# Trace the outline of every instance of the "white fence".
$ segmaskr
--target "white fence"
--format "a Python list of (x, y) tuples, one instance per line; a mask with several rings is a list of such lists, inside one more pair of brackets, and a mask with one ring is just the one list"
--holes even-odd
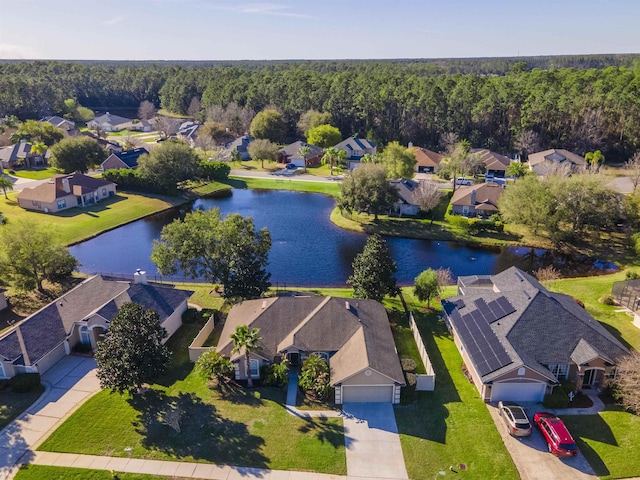
[(419, 351), (419, 353), (427, 373), (425, 374), (416, 374), (416, 378), (417, 382), (416, 386), (416, 390), (421, 391), (433, 391), (435, 387), (435, 373), (432, 366), (424, 344), (412, 314), (410, 312), (409, 321), (410, 327), (415, 341)]
[(204, 353), (212, 349), (214, 347), (204, 347), (202, 346), (205, 342), (214, 329), (215, 326), (214, 315), (211, 315), (209, 319), (205, 324), (197, 335), (192, 342), (188, 348), (189, 352), (189, 357), (191, 362), (196, 362), (200, 357)]

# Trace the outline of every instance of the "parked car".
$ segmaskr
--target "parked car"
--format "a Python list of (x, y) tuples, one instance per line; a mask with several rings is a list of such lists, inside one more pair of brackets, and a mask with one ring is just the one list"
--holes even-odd
[(455, 184), (457, 185), (468, 186), (473, 184), (473, 181), (464, 177), (457, 177), (455, 180)]
[(510, 435), (520, 437), (528, 436), (531, 435), (532, 429), (531, 424), (524, 410), (520, 405), (513, 403), (500, 401), (498, 404), (499, 411)]
[(534, 422), (541, 432), (544, 438), (547, 443), (549, 452), (560, 457), (574, 457), (579, 453), (575, 442), (562, 420), (553, 414), (544, 412), (539, 412), (534, 415)]
[(298, 168), (295, 164), (289, 163), (287, 164), (286, 164), (285, 168), (289, 170), (296, 170)]

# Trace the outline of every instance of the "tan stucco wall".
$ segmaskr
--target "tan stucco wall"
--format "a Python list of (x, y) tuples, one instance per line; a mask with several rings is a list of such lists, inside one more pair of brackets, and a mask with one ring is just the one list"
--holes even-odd
[(525, 369), (525, 375), (518, 375), (518, 368), (504, 374), (497, 378), (493, 380), (494, 383), (501, 382), (507, 380), (514, 379), (518, 379), (522, 381), (530, 380), (531, 381), (535, 381), (548, 382), (548, 379), (539, 373), (526, 367), (521, 367)]
[(174, 311), (174, 313), (165, 320), (161, 325), (167, 330), (168, 336), (162, 343), (166, 343), (169, 339), (177, 330), (182, 324), (182, 314), (186, 311), (187, 307), (187, 299)]
[[(239, 375), (235, 377), (238, 380), (246, 380), (247, 376), (245, 373), (245, 359), (244, 355), (235, 362), (239, 365)], [(264, 365), (266, 364), (265, 360), (258, 356), (250, 355), (250, 360), (258, 360), (259, 364), (259, 369)], [(259, 379), (259, 370), (258, 371), (258, 375), (254, 376), (252, 374), (252, 379)]]
[(349, 378), (342, 382), (343, 385), (391, 385), (395, 383), (392, 380), (385, 376), (375, 371), (371, 370), (371, 375), (367, 376), (362, 372)]
[(64, 342), (60, 344), (45, 356), (37, 363), (38, 372), (42, 375), (66, 355), (66, 352), (64, 346)]
[(59, 211), (58, 206), (58, 201), (65, 200), (66, 202), (66, 209), (77, 206), (77, 202), (75, 196), (69, 195), (64, 197), (56, 199), (56, 201), (50, 203), (44, 202), (40, 202), (40, 206), (33, 205), (32, 200), (22, 199), (24, 198), (18, 198), (18, 203), (20, 207), (28, 210), (39, 211), (45, 212), (45, 210), (50, 213), (54, 213)]
[(106, 170), (111, 169), (115, 169), (128, 168), (126, 164), (118, 157), (114, 154), (111, 154), (102, 164), (103, 169)]

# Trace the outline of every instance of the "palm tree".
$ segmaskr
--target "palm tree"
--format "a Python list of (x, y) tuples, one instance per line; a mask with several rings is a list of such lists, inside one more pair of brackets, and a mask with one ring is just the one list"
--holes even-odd
[(298, 153), (303, 157), (304, 161), (304, 171), (306, 174), (307, 170), (307, 155), (312, 152), (311, 151), (310, 147), (308, 145), (302, 144), (304, 145), (299, 148)]
[(247, 379), (249, 388), (253, 387), (250, 364), (250, 353), (259, 349), (258, 343), (259, 343), (261, 339), (258, 328), (249, 329), (248, 325), (243, 325), (236, 327), (235, 331), (231, 336), (232, 341), (234, 346), (231, 353), (240, 353), (244, 347), (245, 359), (245, 365), (247, 372)]
[(527, 172), (526, 166), (522, 163), (518, 161), (513, 161), (508, 166), (505, 173), (509, 176), (514, 177), (514, 182), (519, 178), (524, 176)]
[(7, 192), (8, 190), (12, 191), (13, 189), (13, 183), (10, 179), (3, 175), (1, 176), (0, 177), (0, 188), (4, 193), (5, 199), (8, 199)]
[(334, 147), (329, 147), (324, 149), (324, 154), (322, 158), (322, 163), (326, 165), (328, 163), (330, 166), (330, 174), (333, 175), (333, 170), (334, 162), (338, 157), (338, 150)]

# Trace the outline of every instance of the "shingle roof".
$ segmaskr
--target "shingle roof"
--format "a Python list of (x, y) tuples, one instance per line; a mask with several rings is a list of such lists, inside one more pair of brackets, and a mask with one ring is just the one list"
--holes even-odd
[(232, 348), (231, 335), (237, 326), (247, 325), (251, 328), (259, 328), (261, 337), (259, 355), (272, 361), (283, 349), (293, 346), (308, 352), (318, 351), (336, 354), (330, 359), (332, 385), (338, 383), (366, 368), (374, 369), (397, 383), (404, 383), (403, 375), (395, 348), (385, 309), (381, 304), (372, 300), (352, 299), (329, 297), (278, 297), (245, 301), (233, 307), (228, 316), (216, 350), (230, 358)]
[(4, 358), (6, 361), (13, 362), (21, 356), (22, 352), (16, 331), (12, 331), (12, 332), (0, 339), (0, 357)]
[(531, 154), (528, 157), (529, 164), (533, 167), (543, 162), (548, 161), (554, 162), (559, 164), (567, 162), (578, 166), (582, 166), (586, 165), (586, 160), (582, 157), (574, 153), (564, 149), (550, 149), (547, 150)]
[[(63, 174), (54, 175), (50, 180), (33, 188), (27, 188), (23, 190), (18, 194), (17, 198), (30, 201), (41, 201), (50, 203), (60, 198), (73, 194), (87, 193), (109, 185), (114, 185), (113, 182), (77, 173), (74, 173), (69, 175)], [(70, 192), (65, 190), (63, 181), (65, 178), (69, 182)], [(81, 190), (76, 190), (77, 186)]]
[(438, 166), (441, 162), (443, 158), (443, 155), (421, 147), (413, 147), (413, 151), (416, 159), (416, 169), (421, 166), (434, 167)]
[[(502, 296), (514, 307), (515, 311), (490, 325), (493, 332), (498, 338), (513, 362), (511, 366), (492, 371), (481, 377), (486, 382), (498, 377), (515, 366), (524, 365), (539, 372), (552, 380), (557, 380), (544, 365), (555, 363), (570, 363), (574, 357), (583, 360), (594, 353), (607, 361), (614, 362), (629, 351), (626, 348), (569, 296), (548, 291), (535, 279), (516, 267), (512, 267), (496, 275), (491, 276), (492, 288), (487, 287), (483, 276), (482, 288), (465, 288), (465, 294), (443, 300), (443, 308), (450, 319), (453, 311), (457, 311), (460, 315), (475, 310), (475, 301), (480, 298), (487, 302)], [(473, 277), (462, 277), (462, 282), (466, 285), (473, 285)]]
[(16, 355), (17, 329), (22, 336), (30, 364), (34, 364), (65, 340), (76, 322), (81, 322), (95, 313), (110, 321), (117, 315), (119, 306), (126, 302), (133, 302), (157, 311), (162, 322), (185, 300), (194, 292), (153, 285), (133, 284), (126, 282), (106, 280), (98, 275), (84, 281), (73, 289), (25, 319), (0, 339), (0, 354), (6, 358)]
[(309, 147), (310, 152), (307, 158), (314, 157), (323, 153), (322, 148), (314, 145), (308, 144), (301, 141), (297, 141), (279, 150), (281, 154), (285, 155), (292, 160), (303, 160), (303, 156), (299, 154), (299, 149), (304, 146)]
[(401, 202), (411, 205), (420, 205), (419, 197), (418, 194), (419, 190), (420, 182), (415, 180), (401, 179), (396, 180), (391, 180), (390, 184), (395, 187), (398, 192), (398, 196)]
[(132, 119), (127, 118), (116, 115), (111, 114), (107, 112), (107, 113), (96, 117), (89, 122), (96, 122), (100, 124), (105, 123), (115, 126), (120, 125), (126, 123), (132, 122)]
[[(481, 209), (480, 205), (485, 204), (490, 204), (496, 211), (497, 209), (499, 199), (504, 192), (504, 187), (495, 183), (483, 183), (470, 186), (461, 186), (457, 188), (451, 200), (451, 205), (462, 206), (473, 206), (477, 209)], [(475, 191), (475, 198), (474, 200), (473, 193)]]
[(136, 168), (138, 165), (138, 161), (139, 157), (145, 154), (149, 153), (146, 149), (141, 147), (129, 150), (125, 150), (120, 152), (114, 153), (117, 157), (121, 160), (130, 168)]
[(510, 165), (511, 161), (508, 157), (491, 151), (487, 149), (472, 149), (471, 153), (478, 155), (483, 162), (487, 170), (500, 170), (505, 171), (508, 166)]

